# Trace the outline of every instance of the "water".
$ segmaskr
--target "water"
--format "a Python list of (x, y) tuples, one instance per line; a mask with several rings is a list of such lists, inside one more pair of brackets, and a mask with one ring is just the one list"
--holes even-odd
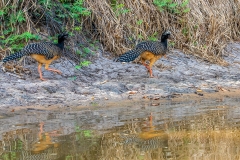
[(188, 160), (209, 160), (213, 159), (224, 160), (231, 160), (240, 159), (240, 128), (239, 130), (240, 114), (239, 99), (224, 98), (226, 99), (219, 101), (212, 100), (202, 101), (188, 101), (179, 103), (171, 101), (165, 102), (157, 106), (150, 102), (135, 102), (127, 104), (125, 103), (120, 107), (104, 107), (90, 106), (89, 109), (60, 109), (56, 111), (39, 110), (32, 108), (28, 108), (18, 111), (1, 111), (0, 128), (1, 137), (0, 142), (0, 160), (55, 160), (113, 160), (117, 159), (126, 160)]

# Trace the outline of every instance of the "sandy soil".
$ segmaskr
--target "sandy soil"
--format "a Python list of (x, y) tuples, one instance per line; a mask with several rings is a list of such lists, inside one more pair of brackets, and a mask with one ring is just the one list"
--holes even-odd
[(240, 89), (240, 53), (240, 43), (231, 43), (226, 48), (226, 54), (224, 58), (229, 65), (227, 66), (221, 66), (203, 61), (192, 56), (183, 53), (177, 50), (173, 50), (168, 53), (167, 57), (157, 61), (153, 69), (155, 78), (150, 78), (144, 66), (134, 63), (125, 63), (115, 62), (111, 59), (107, 58), (107, 54), (100, 51), (96, 56), (94, 62), (90, 65), (79, 70), (75, 69), (70, 61), (64, 58), (54, 63), (51, 67), (61, 70), (63, 74), (59, 75), (46, 71), (43, 72), (43, 76), (49, 81), (40, 81), (38, 77), (37, 68), (36, 64), (27, 65), (23, 67), (31, 74), (26, 75), (21, 78), (12, 73), (0, 71), (0, 108), (24, 107), (38, 107), (48, 109), (55, 109), (65, 107), (80, 107), (104, 105), (108, 106), (120, 104), (120, 100), (124, 103), (141, 100), (146, 101), (153, 101), (152, 105), (157, 105), (162, 101), (171, 99), (176, 100), (197, 99), (202, 100), (211, 98), (220, 100), (225, 97), (240, 97), (239, 87)]

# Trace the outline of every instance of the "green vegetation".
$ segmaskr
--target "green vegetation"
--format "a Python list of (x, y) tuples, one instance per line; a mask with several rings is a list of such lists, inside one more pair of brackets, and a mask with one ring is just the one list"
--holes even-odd
[(189, 4), (189, 0), (185, 0), (181, 3), (180, 4), (176, 2), (175, 2), (172, 0), (154, 0), (153, 3), (157, 6), (160, 11), (162, 11), (166, 10), (170, 12), (171, 13), (177, 14), (181, 14), (188, 13), (190, 10), (190, 8), (186, 6)]
[(151, 35), (150, 35), (148, 39), (152, 41), (157, 41), (158, 39), (157, 35), (158, 37), (158, 33), (156, 32), (154, 33)]
[(81, 69), (79, 68), (85, 67), (91, 64), (91, 62), (87, 60), (80, 62), (80, 64), (74, 67), (77, 69)]
[(121, 15), (121, 14), (125, 14), (131, 11), (129, 10), (131, 9), (127, 9), (124, 5), (123, 3), (119, 4), (115, 3), (117, 2), (115, 0), (113, 5), (112, 3), (113, 9), (113, 10), (115, 13), (117, 17)]
[(76, 140), (79, 140), (85, 138), (89, 138), (93, 137), (93, 134), (91, 130), (81, 130), (79, 126), (76, 126), (75, 129), (76, 135), (75, 133), (76, 137)]
[[(79, 23), (81, 19), (81, 16), (88, 16), (92, 13), (90, 11), (83, 7), (83, 0), (77, 0), (73, 3), (62, 2), (63, 4), (64, 9), (69, 12), (64, 12), (67, 13), (66, 15), (62, 13), (60, 13), (58, 14), (62, 16), (60, 17), (64, 17), (68, 15), (72, 18), (73, 21), (74, 19), (73, 25), (76, 21), (77, 22)], [(80, 31), (81, 28), (78, 26), (74, 27), (73, 29), (76, 31)]]
[(60, 0), (60, 3), (49, 0), (42, 0), (38, 2), (40, 3), (39, 4), (44, 6), (47, 11), (47, 15), (49, 15), (57, 22), (61, 24), (67, 17), (67, 19), (71, 19), (71, 21), (69, 21), (71, 27), (74, 27), (71, 29), (72, 28), (68, 28), (71, 30), (75, 30), (80, 31), (81, 27), (79, 26), (75, 26), (76, 23), (80, 23), (82, 21), (80, 21), (82, 16), (88, 16), (92, 13), (84, 7), (83, 4), (84, 1), (82, 0), (66, 1), (68, 0)]
[(143, 20), (141, 19), (137, 21), (137, 25), (141, 25), (143, 22)]
[(18, 156), (17, 152), (18, 154), (19, 152), (24, 151), (23, 144), (23, 142), (21, 140), (17, 139), (16, 140), (11, 142), (11, 147), (12, 151), (10, 152), (6, 152), (0, 155), (0, 159), (7, 160), (17, 160)]
[[(17, 51), (21, 49), (29, 40), (37, 40), (40, 38), (36, 35), (31, 33), (32, 32), (25, 31), (19, 34), (19, 28), (20, 27), (22, 27), (23, 24), (26, 23), (26, 18), (23, 11), (22, 10), (18, 10), (17, 11), (16, 6), (7, 6), (0, 10), (0, 19), (2, 23), (0, 29), (1, 29), (0, 40), (0, 46), (1, 44), (3, 48), (8, 48), (13, 51)], [(11, 11), (15, 9), (15, 13), (14, 11)], [(18, 27), (17, 27), (15, 26), (20, 26)]]
[[(222, 64), (223, 61), (222, 56), (224, 52), (224, 47), (230, 40), (236, 40), (240, 36), (239, 25), (240, 22), (239, 17), (240, 10), (236, 6), (240, 5), (240, 1), (220, 0), (211, 1), (185, 0), (153, 0), (152, 2), (140, 1), (118, 0), (104, 0), (100, 1), (86, 0), (58, 0), (54, 1), (48, 0), (34, 0), (30, 1), (24, 0), (19, 1), (15, 0), (11, 1), (3, 0), (0, 3), (1, 8), (0, 11), (0, 47), (3, 51), (0, 54), (1, 58), (7, 54), (6, 52), (18, 50), (27, 43), (41, 39), (53, 40), (59, 32), (69, 32), (72, 37), (70, 48), (78, 48), (76, 54), (81, 61), (77, 67), (81, 67), (90, 64), (87, 58), (97, 49), (94, 44), (80, 46), (80, 44), (76, 43), (79, 34), (87, 36), (94, 41), (98, 40), (102, 44), (105, 50), (111, 52), (114, 56), (119, 55), (132, 48), (136, 41), (147, 40), (157, 40), (165, 29), (169, 29), (173, 34), (174, 38), (170, 44), (176, 48), (181, 49), (190, 54), (194, 54), (197, 56), (214, 63)], [(46, 35), (51, 36), (47, 38), (43, 36), (39, 37), (35, 35)]]
[[(55, 35), (62, 32), (68, 32), (72, 36), (82, 32), (82, 21), (84, 17), (88, 17), (91, 13), (88, 9), (84, 7), (84, 0), (62, 0), (58, 1), (44, 0), (39, 1), (35, 0), (28, 2), (25, 0), (19, 1), (15, 0), (10, 2), (10, 3), (5, 0), (3, 0), (3, 7), (0, 11), (0, 24), (1, 22), (0, 31), (1, 31), (0, 38), (0, 44), (3, 49), (12, 53), (20, 50), (30, 41), (37, 41), (43, 38), (48, 41), (52, 41), (57, 44), (57, 38)], [(84, 57), (88, 57), (86, 55), (91, 53), (89, 48), (83, 48)], [(90, 62), (85, 60), (82, 62), (80, 62), (80, 67), (90, 64)], [(40, 37), (39, 32), (47, 32), (49, 36), (47, 37)], [(44, 25), (44, 30), (42, 31), (42, 25)], [(24, 5), (29, 4), (29, 8)], [(3, 54), (7, 53), (1, 52)]]
[(25, 32), (19, 35), (15, 35), (13, 34), (9, 36), (5, 39), (4, 34), (1, 38), (2, 40), (2, 44), (6, 46), (10, 46), (11, 50), (13, 51), (17, 51), (23, 48), (25, 44), (24, 43), (28, 42), (30, 40), (38, 40), (41, 38), (38, 35), (32, 34), (29, 32)]

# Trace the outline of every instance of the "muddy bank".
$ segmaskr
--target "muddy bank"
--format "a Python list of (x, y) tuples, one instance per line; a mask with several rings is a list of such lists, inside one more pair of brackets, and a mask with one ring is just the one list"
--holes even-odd
[(58, 75), (44, 70), (43, 75), (49, 81), (40, 81), (37, 70), (37, 64), (23, 66), (31, 71), (31, 75), (25, 75), (24, 80), (11, 74), (0, 71), (0, 107), (29, 106), (42, 106), (46, 107), (55, 106), (61, 107), (72, 106), (84, 106), (95, 105), (101, 103), (106, 103), (110, 101), (114, 101), (130, 99), (138, 99), (156, 97), (162, 99), (176, 97), (176, 95), (196, 93), (199, 96), (207, 96), (202, 93), (214, 93), (235, 90), (240, 88), (240, 53), (240, 43), (231, 43), (226, 48), (227, 53), (224, 58), (229, 64), (228, 66), (221, 66), (203, 61), (192, 56), (183, 53), (177, 50), (173, 50), (168, 53), (167, 57), (157, 61), (153, 69), (154, 78), (150, 78), (145, 67), (139, 64), (131, 63), (127, 63), (123, 64), (119, 62), (115, 62), (107, 57), (106, 53), (97, 52), (94, 62), (87, 67), (76, 70), (69, 61), (63, 58), (52, 65), (51, 68), (56, 68), (62, 71), (63, 75)]

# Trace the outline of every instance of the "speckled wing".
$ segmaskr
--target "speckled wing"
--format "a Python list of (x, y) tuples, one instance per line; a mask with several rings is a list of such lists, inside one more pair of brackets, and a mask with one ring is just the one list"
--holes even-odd
[(131, 50), (125, 53), (119, 57), (116, 61), (119, 62), (129, 62), (135, 60), (143, 51), (144, 53), (144, 49), (134, 49), (132, 50)]
[(33, 43), (26, 46), (22, 51), (23, 53), (24, 51), (26, 55), (37, 54), (43, 55), (47, 58), (45, 59), (52, 59), (57, 52), (55, 51), (59, 49), (58, 48), (56, 45), (49, 42), (42, 42), (40, 43)]
[(137, 43), (136, 49), (141, 49), (147, 51), (149, 51), (157, 55), (164, 54), (166, 53), (167, 48), (163, 45), (162, 45), (160, 41), (154, 41), (156, 42), (150, 41), (144, 41), (146, 42), (142, 42), (138, 44)]

